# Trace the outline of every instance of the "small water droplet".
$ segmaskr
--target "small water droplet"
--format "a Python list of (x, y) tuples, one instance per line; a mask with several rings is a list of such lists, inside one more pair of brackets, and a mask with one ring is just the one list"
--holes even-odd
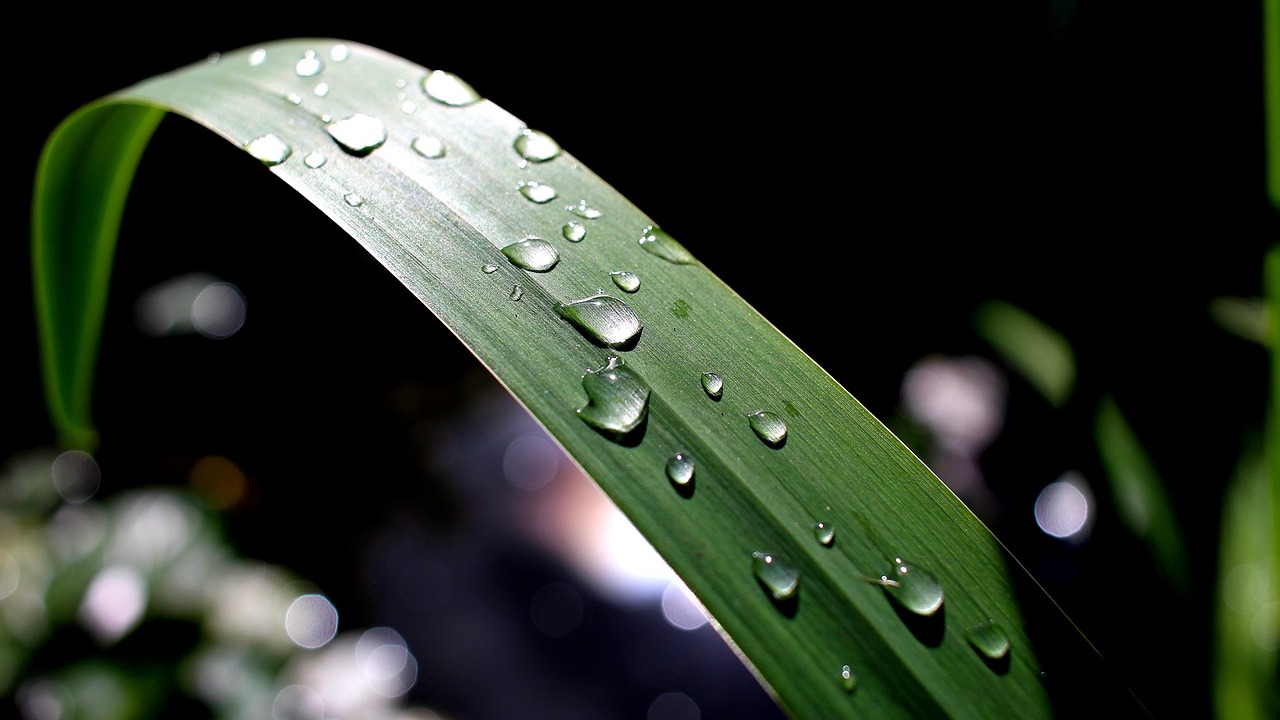
[(331, 137), (345, 150), (354, 155), (363, 156), (382, 145), (387, 139), (386, 129), (381, 120), (361, 113), (356, 113), (348, 118), (328, 124), (326, 128)]
[(508, 298), (512, 301), (519, 301), (523, 296), (523, 289), (517, 285), (512, 288)]
[(559, 260), (559, 256), (554, 246), (544, 240), (537, 238), (527, 238), (501, 248), (503, 253), (514, 265), (530, 271), (537, 272), (546, 272), (555, 267)]
[(787, 600), (794, 596), (798, 590), (799, 584), (799, 571), (789, 566), (774, 554), (762, 551), (752, 552), (752, 566), (754, 574), (770, 593), (775, 600)]
[(314, 87), (313, 92), (316, 96), (323, 97), (329, 93), (330, 87), (327, 83), (319, 83)]
[(785, 442), (787, 435), (787, 427), (785, 421), (778, 415), (769, 411), (759, 410), (748, 415), (750, 427), (761, 440), (772, 447), (779, 447)]
[(588, 404), (576, 410), (577, 414), (588, 424), (620, 441), (641, 425), (647, 416), (650, 388), (619, 357), (611, 356), (603, 367), (589, 370), (582, 376), (582, 385), (588, 396)]
[(943, 589), (941, 583), (928, 571), (897, 557), (892, 568), (887, 574), (881, 575), (877, 583), (883, 586), (886, 592), (905, 609), (922, 616), (933, 616), (943, 604)]
[(274, 134), (267, 134), (252, 141), (245, 145), (245, 149), (254, 157), (266, 165), (271, 166), (277, 165), (285, 161), (291, 155), (291, 149), (284, 141)]
[(439, 70), (434, 70), (423, 79), (422, 84), (423, 91), (434, 101), (451, 106), (465, 106), (479, 101), (483, 98), (467, 83), (453, 74)]
[(1007, 634), (998, 622), (993, 619), (968, 628), (966, 632), (966, 638), (973, 647), (984, 656), (992, 660), (999, 660), (1005, 657), (1011, 648), (1011, 644)]
[(302, 59), (297, 62), (294, 69), (299, 77), (309, 77), (314, 76), (322, 71), (324, 66), (322, 61), (317, 56), (315, 52), (308, 50)]
[(519, 190), (526, 198), (534, 202), (541, 204), (548, 202), (557, 197), (558, 193), (553, 187), (535, 182), (530, 181), (521, 183)]
[(308, 168), (315, 169), (323, 166), (327, 161), (327, 157), (318, 151), (313, 151), (304, 156), (304, 163)]
[(586, 234), (586, 229), (584, 225), (575, 221), (571, 221), (563, 226), (562, 231), (563, 236), (571, 242), (581, 242), (584, 238)]
[(349, 47), (344, 44), (339, 44), (332, 47), (329, 54), (332, 61), (337, 62), (343, 62), (349, 57), (350, 51)]
[(666, 473), (671, 482), (680, 486), (685, 486), (692, 482), (694, 476), (695, 466), (693, 459), (687, 453), (677, 453), (668, 460), (666, 467)]
[(635, 293), (639, 288), (641, 283), (640, 279), (635, 273), (627, 271), (612, 271), (610, 276), (617, 287), (628, 293)]
[(365, 201), (362, 196), (355, 192), (348, 192), (343, 196), (348, 205), (354, 207), (358, 207), (363, 205)]
[(842, 687), (847, 693), (851, 693), (857, 689), (858, 685), (858, 678), (849, 665), (846, 664), (841, 667), (840, 674), (840, 682)]
[(285, 96), (285, 100), (290, 103), (294, 105), (301, 105), (303, 98), (296, 93), (290, 92)]
[(424, 157), (432, 159), (437, 159), (445, 156), (446, 152), (444, 145), (441, 141), (433, 137), (423, 135), (417, 137), (412, 141), (411, 146), (418, 154)]
[(483, 273), (488, 274), (492, 274), (498, 270), (498, 266), (493, 264), (486, 264), (481, 267)]
[(258, 48), (251, 52), (248, 58), (249, 66), (259, 66), (263, 64), (267, 58), (267, 51), (263, 48)]
[(565, 209), (580, 217), (587, 219), (597, 219), (603, 215), (599, 210), (589, 207), (585, 199), (574, 205), (566, 205)]
[(557, 142), (546, 134), (532, 129), (523, 128), (514, 143), (514, 148), (521, 157), (532, 162), (543, 162), (553, 159), (561, 153), (561, 149)]
[(215, 64), (221, 61), (221, 53), (216, 51), (209, 53), (206, 59), (211, 64)]
[(647, 252), (674, 264), (693, 264), (697, 261), (687, 249), (666, 232), (654, 226), (650, 225), (644, 228), (639, 239), (639, 243)]
[(406, 114), (411, 114), (415, 112), (417, 108), (416, 104), (411, 101), (404, 101), (400, 107), (402, 112)]
[(630, 344), (640, 332), (643, 327), (636, 312), (622, 300), (608, 295), (600, 294), (572, 302), (559, 304), (556, 308), (557, 313), (599, 342), (609, 347), (619, 348)]
[(823, 546), (831, 546), (835, 538), (835, 529), (831, 524), (823, 521), (817, 521), (813, 527), (815, 537)]
[(721, 398), (723, 390), (723, 380), (716, 372), (703, 372), (701, 375), (701, 383), (705, 393), (710, 397), (714, 399)]

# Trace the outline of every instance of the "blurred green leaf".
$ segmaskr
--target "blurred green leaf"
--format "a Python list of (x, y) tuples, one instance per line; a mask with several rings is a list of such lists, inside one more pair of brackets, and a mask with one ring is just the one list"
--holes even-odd
[(1055, 407), (1061, 407), (1071, 396), (1075, 381), (1075, 360), (1070, 344), (1060, 333), (1027, 311), (1005, 301), (991, 300), (979, 306), (975, 313), (975, 326), (980, 336), (990, 345), (1018, 372), (1027, 380)]

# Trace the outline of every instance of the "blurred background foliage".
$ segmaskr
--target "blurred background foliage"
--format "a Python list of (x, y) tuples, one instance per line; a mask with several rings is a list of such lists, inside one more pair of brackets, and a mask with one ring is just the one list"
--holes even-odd
[[(109, 14), (37, 34), (35, 51), (17, 61), (11, 187), (30, 188), (40, 145), (61, 119), (90, 100), (217, 52), (295, 35), (347, 38), (459, 75), (496, 103), (548, 133), (672, 233), (892, 428), (978, 514), (1056, 600), (1156, 716), (1267, 718), (1277, 714), (1277, 429), (1266, 427), (1279, 280), (1264, 285), (1264, 258), (1277, 241), (1277, 208), (1268, 201), (1264, 58), (1264, 5), (1056, 1), (806, 10), (696, 20), (649, 10), (543, 7), (504, 14), (456, 9), (349, 9), (356, 17), (313, 21), (252, 8), (230, 20), (160, 18), (162, 30)], [(358, 246), (247, 156), (195, 125), (169, 118), (144, 158), (121, 234), (95, 398), (102, 443), (92, 457), (55, 447), (40, 392), (22, 189), (5, 261), (9, 376), (0, 479), (0, 692), (6, 709), (28, 720), (75, 718), (777, 718), (780, 712), (641, 539), (451, 335)]]

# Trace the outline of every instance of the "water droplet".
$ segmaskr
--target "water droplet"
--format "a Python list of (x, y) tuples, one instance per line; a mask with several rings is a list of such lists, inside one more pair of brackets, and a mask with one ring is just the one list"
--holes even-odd
[(581, 242), (584, 238), (586, 234), (586, 229), (584, 225), (575, 221), (571, 221), (563, 226), (562, 231), (563, 236), (568, 240), (572, 242)]
[(344, 44), (338, 44), (331, 48), (330, 53), (331, 60), (335, 62), (343, 62), (349, 57), (350, 51), (349, 47)]
[(483, 98), (467, 83), (453, 74), (439, 70), (430, 72), (422, 82), (423, 91), (434, 101), (451, 106), (465, 106), (479, 101)]
[(445, 156), (446, 152), (443, 143), (439, 140), (435, 138), (423, 135), (417, 137), (412, 141), (411, 146), (418, 154), (424, 157), (432, 159), (437, 159)]
[(711, 372), (705, 372), (701, 374), (701, 383), (705, 393), (710, 397), (714, 399), (718, 399), (722, 396), (723, 388), (723, 380), (717, 373)]
[(587, 219), (597, 219), (603, 215), (599, 210), (589, 207), (585, 199), (580, 201), (577, 205), (566, 205), (565, 209), (580, 217)]
[(610, 275), (615, 285), (624, 291), (630, 293), (636, 292), (639, 288), (641, 283), (640, 279), (635, 273), (627, 271), (612, 271)]
[(332, 138), (346, 151), (357, 156), (365, 155), (383, 144), (387, 138), (385, 126), (379, 119), (361, 113), (357, 113), (347, 118), (330, 124), (325, 127)]
[(548, 202), (557, 197), (558, 193), (553, 187), (530, 181), (521, 184), (519, 190), (525, 197), (532, 201), (540, 204)]
[(251, 52), (248, 58), (249, 66), (258, 66), (263, 64), (267, 57), (267, 51), (263, 48), (258, 48)]
[(886, 574), (882, 575), (875, 582), (883, 586), (887, 593), (905, 609), (922, 616), (930, 616), (936, 613), (943, 603), (943, 589), (940, 582), (929, 572), (898, 557), (894, 561), (893, 568)]
[(773, 447), (779, 447), (785, 442), (787, 435), (787, 427), (785, 421), (778, 415), (769, 411), (759, 410), (748, 415), (749, 424), (757, 436), (767, 444)]
[(290, 92), (285, 96), (285, 100), (290, 103), (294, 105), (301, 105), (303, 98), (296, 93)]
[(319, 83), (314, 87), (313, 92), (316, 96), (323, 97), (329, 93), (330, 87), (327, 83)]
[(343, 197), (347, 204), (353, 207), (358, 207), (363, 205), (365, 201), (364, 198), (357, 193), (353, 192), (345, 193)]
[(752, 553), (752, 566), (754, 574), (770, 593), (775, 600), (788, 600), (796, 594), (799, 584), (799, 571), (787, 565), (774, 554), (767, 552), (757, 551)]
[(523, 289), (517, 285), (512, 288), (508, 298), (512, 301), (519, 301), (523, 296)]
[(550, 136), (535, 130), (526, 128), (521, 130), (514, 143), (515, 150), (526, 160), (533, 162), (543, 162), (553, 159), (561, 153), (561, 148)]
[(813, 527), (815, 537), (823, 546), (831, 546), (835, 538), (835, 529), (831, 524), (823, 521), (817, 521)]
[(327, 157), (318, 151), (313, 151), (304, 156), (304, 163), (308, 168), (315, 169), (322, 167), (327, 161)]
[(491, 274), (498, 270), (498, 266), (493, 264), (484, 264), (481, 269), (486, 274)]
[(277, 165), (285, 161), (291, 154), (291, 149), (286, 143), (274, 134), (267, 134), (248, 143), (245, 148), (252, 156), (269, 166)]
[(415, 112), (417, 108), (416, 104), (411, 101), (404, 101), (400, 107), (402, 112), (406, 114), (411, 114)]
[(1011, 647), (1010, 641), (1004, 630), (996, 620), (990, 620), (973, 626), (966, 631), (966, 638), (972, 646), (986, 657), (992, 660), (1000, 660), (1007, 655)]
[(639, 239), (639, 243), (643, 249), (656, 256), (674, 264), (693, 264), (697, 262), (692, 254), (682, 245), (666, 232), (651, 225), (644, 228)]
[(677, 453), (668, 460), (666, 467), (666, 473), (671, 482), (680, 486), (685, 486), (692, 482), (694, 475), (695, 465), (693, 460), (687, 453)]
[(588, 404), (576, 410), (580, 418), (593, 427), (610, 435), (616, 440), (620, 440), (641, 425), (647, 416), (650, 388), (619, 357), (611, 356), (605, 365), (600, 368), (589, 370), (582, 377), (583, 390), (588, 394)]
[(529, 271), (538, 272), (545, 272), (551, 270), (559, 262), (559, 256), (554, 246), (544, 240), (537, 238), (527, 238), (501, 248), (503, 253), (515, 265)]
[(858, 685), (858, 678), (853, 672), (850, 666), (846, 664), (841, 667), (840, 674), (840, 682), (842, 687), (847, 693), (851, 693), (857, 689)]
[(608, 295), (600, 294), (568, 303), (559, 304), (556, 308), (557, 313), (570, 321), (582, 331), (606, 346), (616, 348), (628, 345), (639, 334), (643, 327), (636, 312), (622, 300)]
[(318, 58), (315, 52), (307, 50), (303, 58), (296, 63), (295, 68), (297, 75), (301, 77), (311, 77), (321, 72), (324, 66), (322, 61)]

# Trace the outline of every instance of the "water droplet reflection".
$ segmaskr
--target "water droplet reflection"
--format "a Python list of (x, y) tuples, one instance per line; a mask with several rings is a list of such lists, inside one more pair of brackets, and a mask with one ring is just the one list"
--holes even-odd
[(387, 136), (384, 124), (377, 118), (359, 112), (349, 117), (329, 124), (325, 127), (329, 134), (346, 152), (358, 156), (363, 156), (385, 143)]
[(849, 665), (846, 664), (841, 667), (840, 674), (840, 683), (845, 692), (851, 693), (857, 689), (858, 685), (858, 678)]
[(584, 225), (575, 221), (571, 221), (563, 226), (562, 231), (563, 236), (571, 242), (581, 242), (584, 238), (586, 234), (586, 229)]
[(304, 156), (304, 163), (308, 168), (317, 169), (326, 164), (327, 160), (326, 156), (318, 151), (313, 151)]
[(587, 371), (582, 378), (582, 386), (588, 397), (588, 404), (577, 409), (577, 413), (582, 420), (616, 440), (621, 440), (641, 425), (647, 417), (650, 388), (619, 357), (610, 357), (604, 366)]
[(657, 227), (651, 225), (644, 228), (639, 239), (639, 243), (642, 248), (653, 255), (674, 264), (693, 264), (697, 261), (689, 251), (669, 234)]
[(559, 256), (554, 246), (546, 241), (539, 238), (527, 238), (501, 248), (503, 253), (515, 266), (534, 272), (546, 272), (555, 267), (559, 260)]
[(558, 194), (553, 187), (536, 182), (531, 181), (522, 183), (519, 187), (519, 192), (532, 202), (543, 204), (548, 202), (556, 198)]
[(1000, 660), (1007, 655), (1011, 647), (1009, 638), (999, 623), (994, 620), (990, 620), (970, 627), (966, 632), (966, 638), (973, 647), (984, 656), (992, 660)]
[(587, 219), (597, 219), (603, 215), (599, 210), (589, 207), (585, 199), (574, 205), (567, 205), (565, 209), (580, 217)]
[(524, 128), (514, 141), (514, 148), (521, 157), (531, 162), (545, 162), (558, 156), (561, 152), (561, 148), (550, 136), (535, 130)]
[(877, 581), (894, 600), (905, 609), (920, 616), (932, 616), (942, 607), (944, 595), (942, 585), (934, 575), (926, 570), (897, 557), (894, 560), (893, 567)]
[(717, 373), (711, 372), (705, 372), (701, 374), (701, 384), (706, 394), (710, 397), (717, 400), (722, 397), (723, 385), (723, 380)]
[(695, 464), (692, 458), (687, 453), (677, 453), (668, 460), (665, 468), (668, 479), (673, 483), (679, 486), (686, 486), (694, 480)]
[(749, 425), (758, 437), (769, 446), (776, 448), (785, 443), (788, 431), (785, 421), (777, 414), (769, 411), (759, 410), (748, 415)]
[(788, 565), (773, 553), (761, 551), (752, 552), (752, 569), (757, 579), (767, 589), (774, 600), (788, 600), (795, 596), (799, 586), (799, 574), (798, 570)]
[(441, 141), (433, 137), (422, 135), (415, 138), (411, 144), (412, 149), (420, 155), (427, 158), (436, 159), (444, 157), (446, 153), (445, 147)]
[(813, 528), (815, 536), (819, 543), (825, 546), (831, 546), (835, 538), (835, 529), (831, 524), (823, 521), (819, 521), (814, 524)]
[(267, 134), (251, 141), (244, 146), (251, 155), (267, 166), (273, 166), (284, 162), (291, 153), (290, 147), (275, 134)]
[(632, 293), (637, 292), (641, 284), (640, 278), (635, 273), (628, 271), (611, 271), (610, 276), (616, 286), (625, 292)]
[(556, 308), (557, 313), (571, 322), (581, 331), (587, 334), (601, 344), (613, 348), (629, 347), (636, 339), (643, 327), (636, 312), (623, 301), (612, 296), (600, 294), (572, 302), (559, 304)]
[(324, 67), (323, 63), (314, 51), (307, 50), (303, 58), (298, 61), (295, 66), (295, 70), (298, 76), (303, 77), (309, 77), (314, 76), (321, 72)]
[(445, 71), (435, 70), (428, 74), (421, 84), (426, 95), (436, 102), (451, 106), (463, 106), (472, 104), (482, 99), (481, 95), (459, 77)]

